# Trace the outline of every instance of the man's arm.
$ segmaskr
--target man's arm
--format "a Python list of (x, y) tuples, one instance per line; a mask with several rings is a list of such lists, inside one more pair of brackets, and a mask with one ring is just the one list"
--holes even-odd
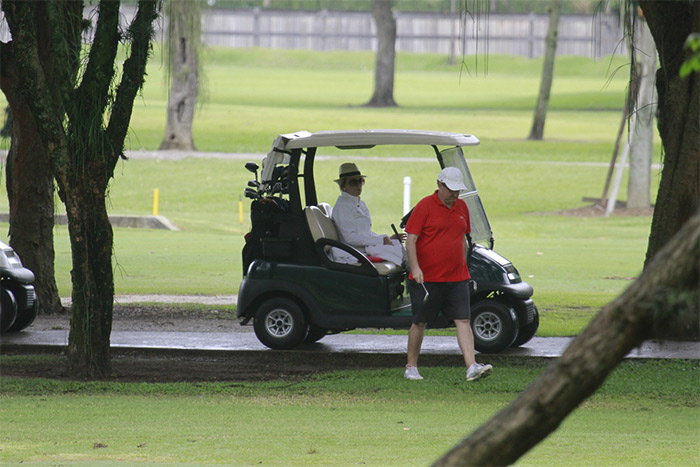
[(406, 241), (406, 246), (407, 254), (411, 271), (413, 278), (417, 283), (423, 283), (423, 275), (422, 271), (419, 266), (418, 262), (416, 244), (419, 235), (408, 233)]

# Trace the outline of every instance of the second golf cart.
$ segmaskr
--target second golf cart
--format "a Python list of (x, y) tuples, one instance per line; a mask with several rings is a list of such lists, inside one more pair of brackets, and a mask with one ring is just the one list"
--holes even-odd
[[(452, 166), (461, 170), (467, 190), (459, 195), (467, 204), (470, 212), (473, 244), (467, 259), (470, 273), (476, 285), (472, 291), (472, 311), (471, 320), (476, 350), (486, 353), (497, 353), (511, 346), (519, 346), (529, 341), (536, 333), (539, 323), (538, 311), (532, 299), (533, 288), (525, 282), (510, 261), (493, 251), (494, 240), (490, 226), (464, 157), (463, 148), (479, 144), (479, 140), (471, 135), (429, 131), (401, 130), (356, 130), (344, 131), (300, 132), (278, 135), (259, 172), (258, 163), (248, 162), (245, 167), (256, 175), (245, 190), (245, 196), (251, 199), (251, 228), (242, 252), (243, 277), (238, 296), (238, 315), (246, 325), (252, 318), (256, 335), (263, 344), (274, 349), (291, 349), (305, 342), (315, 342), (327, 335), (357, 328), (384, 328), (407, 329), (411, 326), (411, 303), (405, 288), (407, 270), (388, 261), (374, 262), (358, 250), (341, 242), (331, 217), (330, 206), (318, 200), (314, 176), (314, 165), (319, 149), (333, 147), (358, 151), (384, 145), (422, 145), (436, 158), (440, 168)], [(338, 248), (353, 256), (357, 262), (349, 264), (334, 261), (329, 253), (330, 248)], [(451, 326), (447, 318), (429, 325), (434, 328)]]
[(33, 322), (38, 312), (38, 301), (36, 292), (33, 284), (35, 279), (34, 273), (23, 265), (18, 255), (10, 245), (0, 242), (0, 333), (6, 333), (22, 331)]

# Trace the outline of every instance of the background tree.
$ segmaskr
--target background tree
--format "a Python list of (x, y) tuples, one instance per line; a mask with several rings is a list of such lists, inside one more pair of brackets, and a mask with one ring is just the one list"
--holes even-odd
[(700, 204), (700, 74), (696, 73), (681, 78), (679, 72), (682, 65), (692, 52), (684, 47), (685, 41), (691, 34), (700, 32), (700, 2), (685, 0), (676, 0), (672, 2), (659, 2), (643, 0), (640, 5), (655, 42), (660, 66), (656, 73), (656, 85), (658, 97), (658, 128), (663, 147), (664, 163), (654, 211), (646, 259), (647, 264), (686, 221), (697, 212)]
[(169, 19), (167, 31), (168, 54), (168, 76), (171, 82), (168, 102), (167, 117), (167, 123), (164, 136), (159, 149), (195, 150), (192, 132), (193, 119), (199, 90), (200, 65), (199, 52), (201, 45), (201, 0), (169, 0), (165, 5), (164, 10)]
[(698, 190), (700, 151), (700, 80), (698, 72), (684, 78), (678, 74), (682, 64), (691, 52), (682, 48), (686, 39), (700, 27), (700, 3), (683, 0), (669, 2), (641, 1), (640, 5), (657, 45), (660, 67), (657, 73), (657, 90), (659, 94), (659, 126), (665, 158), (643, 274), (619, 297), (601, 311), (591, 323), (572, 343), (561, 358), (554, 363), (511, 404), (480, 427), (439, 460), (435, 465), (503, 465), (512, 463), (556, 429), (563, 420), (584, 400), (593, 393), (629, 351), (654, 335), (674, 335), (693, 334), (697, 338), (700, 308), (700, 218)]
[[(11, 138), (12, 128), (12, 119), (9, 105), (5, 107), (3, 124), (0, 130), (0, 138), (5, 139)], [(3, 43), (0, 41), (0, 50)], [(0, 67), (0, 74), (2, 70)], [(1, 73), (0, 78), (1, 80)]]
[[(66, 207), (72, 256), (72, 295), (73, 309), (68, 349), (69, 368), (74, 377), (105, 378), (111, 375), (110, 346), (114, 284), (112, 266), (113, 233), (106, 209), (106, 196), (116, 163), (123, 155), (123, 147), (132, 112), (134, 98), (143, 84), (159, 2), (152, 0), (139, 0), (135, 16), (126, 30), (120, 28), (120, 1), (102, 0), (97, 6), (92, 41), (87, 47), (87, 56), (82, 56), (83, 3), (78, 1), (41, 1), (3, 0), (2, 7), (13, 40), (3, 48), (3, 59), (15, 65), (19, 91), (26, 100), (30, 118), (37, 130), (37, 136), (48, 160), (58, 187), (58, 194)], [(126, 56), (119, 78), (115, 66), (120, 41), (127, 42)], [(17, 118), (13, 102), (9, 100), (13, 115)], [(44, 41), (48, 43), (45, 49), (39, 45)]]
[(375, 21), (377, 32), (377, 48), (375, 70), (375, 80), (374, 93), (370, 100), (366, 105), (373, 107), (390, 107), (397, 106), (393, 96), (395, 67), (396, 20), (393, 15), (391, 0), (373, 0), (373, 14)]
[[(53, 238), (54, 216), (54, 184), (48, 157), (31, 114), (31, 110), (22, 91), (14, 59), (12, 43), (0, 43), (0, 86), (10, 105), (12, 112), (8, 108), (5, 128), (11, 140), (5, 168), (7, 193), (9, 206), (9, 243), (21, 258), (24, 266), (33, 271), (35, 276), (34, 286), (38, 296), (39, 313), (46, 314), (65, 312), (59, 297), (54, 274), (55, 256)], [(40, 36), (38, 42), (38, 58), (49, 69), (46, 50), (49, 44), (49, 37)], [(45, 28), (38, 33), (47, 33)]]
[(558, 27), (561, 14), (561, 0), (553, 0), (550, 12), (546, 42), (546, 47), (540, 87), (537, 104), (530, 133), (528, 137), (529, 140), (542, 140), (544, 128), (550, 95), (553, 76), (558, 34)]

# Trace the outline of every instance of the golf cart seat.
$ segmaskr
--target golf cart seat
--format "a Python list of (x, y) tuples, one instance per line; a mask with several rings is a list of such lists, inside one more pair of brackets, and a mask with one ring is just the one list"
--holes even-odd
[(326, 217), (332, 219), (332, 207), (329, 203), (321, 202), (322, 203), (318, 203), (318, 207)]
[[(372, 262), (362, 253), (351, 246), (339, 241), (339, 236), (333, 220), (318, 206), (306, 206), (305, 214), (316, 249), (324, 265), (331, 269), (340, 270), (373, 276), (382, 275), (388, 275), (402, 271), (401, 267), (389, 261)], [(357, 263), (345, 263), (334, 261), (331, 254), (332, 247), (340, 249), (356, 258)]]

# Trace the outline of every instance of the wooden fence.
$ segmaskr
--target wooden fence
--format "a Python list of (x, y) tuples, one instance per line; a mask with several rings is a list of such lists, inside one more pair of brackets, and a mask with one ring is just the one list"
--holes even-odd
[[(212, 9), (204, 9), (202, 23), (203, 39), (207, 45), (238, 48), (251, 47), (290, 49), (305, 49), (321, 51), (340, 50), (358, 51), (365, 50), (376, 51), (376, 29), (372, 15), (366, 12), (312, 11), (286, 11), (262, 9)], [(543, 55), (549, 16), (532, 14), (521, 15), (485, 14), (478, 16), (422, 13), (394, 12), (397, 19), (397, 52), (445, 54), (451, 56), (479, 54), (509, 54), (533, 58)], [(614, 15), (567, 15), (560, 18), (557, 55), (578, 55), (597, 58), (612, 54), (626, 54), (627, 50), (623, 38), (623, 30)], [(123, 5), (122, 10), (122, 23), (127, 24), (135, 13), (135, 6)], [(9, 31), (3, 19), (0, 29), (0, 40), (9, 41)], [(91, 16), (91, 8), (86, 8), (86, 15)], [(158, 31), (157, 38), (163, 37)]]
[[(259, 9), (241, 10), (205, 10), (203, 24), (203, 37), (207, 44), (234, 48), (249, 47), (322, 50), (376, 50), (376, 30), (373, 17), (368, 13), (328, 11), (283, 11)], [(486, 14), (476, 17), (461, 15), (396, 12), (397, 26), (397, 52), (432, 53), (455, 55), (482, 53), (519, 55), (533, 58), (544, 54), (548, 15), (519, 15)], [(572, 16), (567, 15), (560, 18), (557, 53), (561, 55), (578, 55), (597, 58), (607, 55), (626, 53), (622, 28), (615, 17), (610, 15)]]

